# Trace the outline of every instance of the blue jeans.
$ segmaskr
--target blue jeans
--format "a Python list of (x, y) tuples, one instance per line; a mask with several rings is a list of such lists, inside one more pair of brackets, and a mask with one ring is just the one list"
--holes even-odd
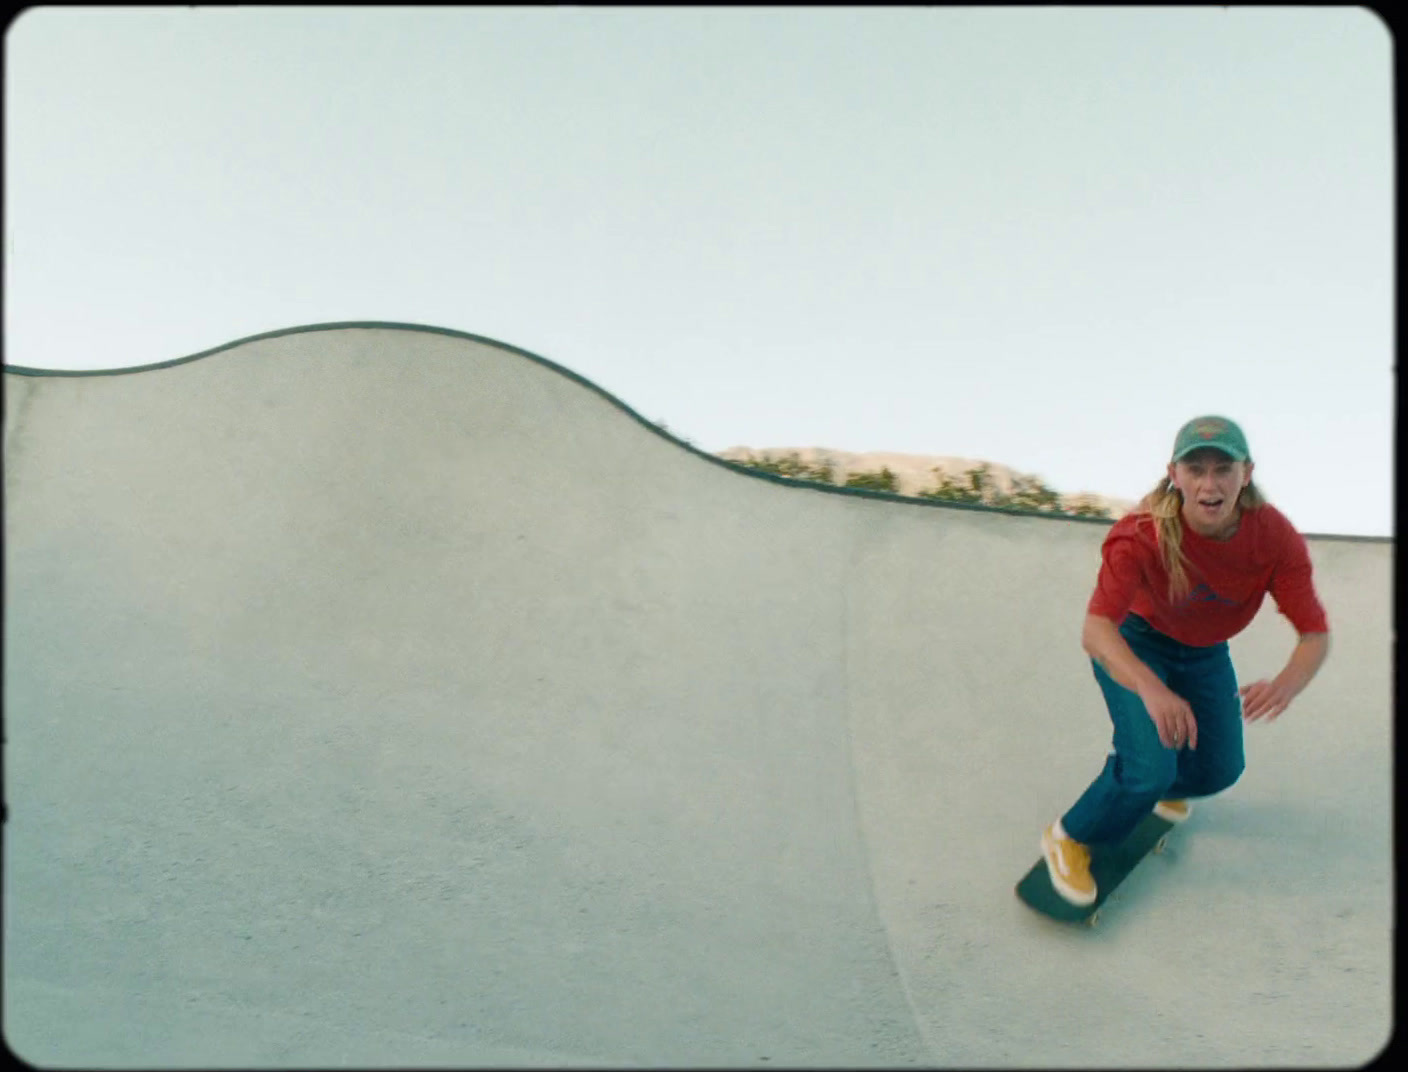
[(1159, 739), (1157, 729), (1139, 695), (1115, 682), (1098, 661), (1091, 659), (1095, 675), (1105, 698), (1113, 725), (1113, 748), (1101, 773), (1061, 820), (1066, 835), (1084, 844), (1119, 842), (1133, 830), (1159, 800), (1209, 796), (1234, 784), (1244, 768), (1242, 709), (1235, 674), (1226, 642), (1206, 647), (1187, 646), (1158, 631), (1137, 615), (1129, 614), (1119, 631), (1134, 652), (1168, 687), (1191, 705), (1197, 724), (1197, 750), (1165, 748)]

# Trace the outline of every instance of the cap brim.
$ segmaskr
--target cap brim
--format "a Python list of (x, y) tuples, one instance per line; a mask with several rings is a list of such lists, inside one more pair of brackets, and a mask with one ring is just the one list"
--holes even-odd
[(1247, 461), (1247, 456), (1235, 447), (1219, 442), (1205, 442), (1191, 445), (1174, 455), (1172, 460), (1176, 462), (1181, 460), (1185, 457), (1200, 450), (1212, 449), (1228, 455), (1232, 460), (1242, 462)]

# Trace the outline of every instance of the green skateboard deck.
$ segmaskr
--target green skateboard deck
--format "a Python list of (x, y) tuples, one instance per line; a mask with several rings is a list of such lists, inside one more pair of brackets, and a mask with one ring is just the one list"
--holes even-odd
[(1070, 903), (1057, 892), (1051, 883), (1045, 858), (1041, 858), (1016, 885), (1017, 896), (1035, 910), (1059, 921), (1095, 924), (1102, 906), (1131, 872), (1150, 851), (1161, 852), (1168, 833), (1175, 824), (1150, 813), (1122, 843), (1091, 846), (1091, 872), (1097, 887), (1097, 898), (1092, 904), (1083, 906)]

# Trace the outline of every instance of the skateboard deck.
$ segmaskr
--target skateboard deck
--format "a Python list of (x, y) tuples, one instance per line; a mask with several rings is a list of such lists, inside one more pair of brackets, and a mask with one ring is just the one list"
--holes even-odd
[(1061, 896), (1052, 885), (1044, 855), (1017, 884), (1016, 893), (1024, 902), (1037, 911), (1059, 921), (1095, 924), (1101, 908), (1124, 880), (1150, 851), (1162, 852), (1168, 834), (1175, 824), (1150, 813), (1125, 840), (1117, 844), (1091, 846), (1091, 872), (1097, 887), (1097, 898), (1091, 905), (1074, 905)]

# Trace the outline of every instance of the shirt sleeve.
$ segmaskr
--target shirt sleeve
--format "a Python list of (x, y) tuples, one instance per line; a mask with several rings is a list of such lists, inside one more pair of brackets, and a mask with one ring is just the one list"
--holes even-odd
[(1087, 607), (1087, 614), (1104, 617), (1119, 625), (1129, 613), (1143, 576), (1143, 570), (1137, 542), (1130, 534), (1111, 531), (1102, 547), (1102, 562), (1094, 591)]
[(1303, 536), (1286, 520), (1281, 533), (1281, 551), (1269, 584), (1269, 590), (1280, 612), (1288, 619), (1299, 634), (1329, 632), (1328, 617), (1314, 587), (1312, 565), (1307, 544)]

